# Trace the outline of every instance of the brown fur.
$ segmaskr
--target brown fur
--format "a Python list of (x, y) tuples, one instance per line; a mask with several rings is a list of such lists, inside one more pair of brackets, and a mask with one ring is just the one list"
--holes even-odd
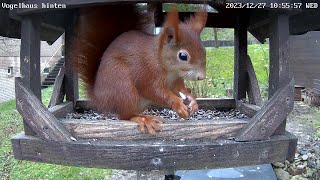
[[(179, 23), (177, 12), (168, 13), (163, 30), (158, 36), (148, 35), (141, 30), (136, 30), (138, 25), (142, 27), (139, 19), (140, 15), (132, 9), (128, 10), (111, 8), (106, 7), (92, 11), (92, 9), (81, 11), (79, 31), (78, 39), (76, 39), (76, 47), (74, 56), (79, 60), (79, 71), (83, 79), (87, 85), (88, 94), (93, 104), (100, 112), (117, 114), (122, 119), (136, 121), (139, 125), (142, 132), (146, 126), (149, 134), (154, 134), (159, 128), (158, 123), (163, 121), (161, 118), (138, 115), (152, 103), (169, 107), (176, 111), (183, 118), (187, 118), (189, 114), (195, 112), (198, 108), (195, 98), (186, 90), (183, 79), (197, 80), (205, 78), (205, 51), (200, 40), (200, 33), (206, 22), (207, 13), (197, 13), (185, 23)], [(193, 109), (190, 113), (188, 107), (184, 105), (182, 100), (178, 95), (179, 92), (186, 94), (191, 103), (187, 105)], [(180, 51), (188, 52), (189, 56), (188, 61), (183, 61), (177, 58)], [(121, 18), (132, 18), (137, 19), (134, 21)], [(131, 25), (122, 26), (123, 24), (130, 23), (135, 22)]]

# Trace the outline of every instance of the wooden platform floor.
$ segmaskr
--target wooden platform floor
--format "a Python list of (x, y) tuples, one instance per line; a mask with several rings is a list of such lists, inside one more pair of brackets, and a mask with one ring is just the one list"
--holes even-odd
[(241, 166), (262, 164), (283, 161), (288, 157), (294, 157), (295, 146), (297, 141), (296, 137), (287, 132), (285, 135), (272, 136), (270, 139), (262, 141), (238, 142), (231, 140), (186, 140), (188, 139), (172, 141), (154, 140), (119, 141), (111, 140), (82, 140), (71, 142), (67, 142), (45, 141), (33, 136), (28, 136), (23, 133), (21, 133), (12, 138), (14, 155), (16, 159), (67, 165), (117, 169), (138, 170), (156, 170), (169, 169), (173, 170), (186, 169), (216, 168)]

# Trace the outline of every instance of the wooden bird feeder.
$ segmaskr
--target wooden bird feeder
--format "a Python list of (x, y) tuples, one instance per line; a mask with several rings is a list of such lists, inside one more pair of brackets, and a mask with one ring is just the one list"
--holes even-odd
[[(40, 8), (42, 4), (35, 0), (24, 0), (25, 3), (38, 4), (38, 8), (28, 9), (16, 9), (9, 12), (12, 19), (6, 20), (8, 26), (19, 28), (21, 25), (21, 32), (8, 31), (4, 36), (21, 38), (21, 77), (16, 78), (16, 95), (17, 109), (23, 118), (24, 126), (24, 131), (12, 138), (13, 151), (16, 159), (66, 165), (147, 171), (152, 170), (168, 170), (214, 168), (263, 164), (287, 160), (293, 160), (297, 143), (297, 138), (285, 130), (287, 116), (293, 109), (294, 84), (290, 74), (289, 61), (289, 35), (301, 34), (313, 30), (319, 26), (319, 17), (304, 19), (303, 16), (311, 17), (311, 10), (290, 8), (284, 9), (270, 7), (271, 0), (264, 0), (264, 9), (254, 8), (226, 8), (229, 1), (205, 1), (211, 6), (216, 9), (219, 13), (209, 13), (206, 26), (220, 28), (234, 28), (234, 97), (230, 99), (198, 99), (200, 108), (219, 108), (226, 109), (235, 108), (246, 114), (250, 118), (240, 119), (231, 119), (216, 121), (174, 121), (163, 124), (163, 130), (155, 136), (140, 133), (135, 123), (124, 121), (76, 120), (64, 119), (67, 113), (72, 112), (76, 109), (89, 109), (87, 101), (78, 99), (78, 76), (74, 71), (68, 54), (78, 7), (104, 5), (110, 3), (134, 3), (139, 2), (134, 0), (123, 1), (119, 0), (60, 0), (59, 3), (66, 4), (67, 9), (50, 9)], [(41, 103), (40, 63), (40, 40), (46, 40), (52, 42), (65, 31), (65, 66), (61, 69), (54, 86), (49, 109)], [(270, 47), (269, 100), (263, 105), (256, 76), (247, 49), (247, 31), (254, 35), (261, 43), (268, 37)], [(156, 7), (155, 16), (155, 25), (160, 26), (163, 20), (162, 1), (156, 0), (145, 0), (144, 2)], [(189, 3), (196, 3), (203, 4), (203, 0), (169, 0), (164, 2)], [(303, 1), (284, 0), (289, 3), (301, 3), (304, 7)], [(248, 3), (253, 1), (237, 0), (229, 2)], [(55, 3), (51, 0), (43, 0), (44, 3)], [(247, 103), (240, 101), (247, 98)], [(180, 16), (188, 16), (187, 12)], [(21, 23), (14, 23), (18, 19)]]

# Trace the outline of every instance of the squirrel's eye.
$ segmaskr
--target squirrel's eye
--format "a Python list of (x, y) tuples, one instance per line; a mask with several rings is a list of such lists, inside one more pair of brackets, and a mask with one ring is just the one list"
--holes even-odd
[(182, 50), (183, 51), (179, 51), (178, 54), (178, 58), (183, 61), (187, 61), (188, 59), (188, 53), (186, 51)]

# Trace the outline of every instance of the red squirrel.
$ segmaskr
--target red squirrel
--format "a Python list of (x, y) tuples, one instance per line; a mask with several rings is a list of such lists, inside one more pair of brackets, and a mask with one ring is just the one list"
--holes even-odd
[[(146, 22), (149, 18), (138, 12), (135, 5), (110, 5), (80, 9), (78, 20), (75, 30), (76, 34), (72, 44), (71, 55), (78, 71), (86, 86), (87, 93), (92, 104), (101, 113), (110, 113), (118, 115), (119, 119), (128, 120), (138, 123), (140, 131), (144, 133), (146, 127), (148, 134), (155, 134), (160, 128), (159, 123), (165, 122), (162, 118), (155, 116), (142, 115), (140, 114), (152, 104), (155, 104), (171, 108), (182, 118), (186, 118), (191, 114), (198, 110), (198, 105), (196, 99), (186, 88), (183, 80), (201, 80), (205, 78), (206, 74), (206, 53), (200, 39), (200, 34), (206, 23), (207, 17), (207, 12), (197, 12), (186, 21), (180, 23), (178, 12), (168, 12), (164, 22), (162, 30), (159, 35), (151, 35), (146, 32), (146, 25), (151, 22)], [(179, 92), (184, 93), (190, 102), (187, 106), (179, 96)]]

